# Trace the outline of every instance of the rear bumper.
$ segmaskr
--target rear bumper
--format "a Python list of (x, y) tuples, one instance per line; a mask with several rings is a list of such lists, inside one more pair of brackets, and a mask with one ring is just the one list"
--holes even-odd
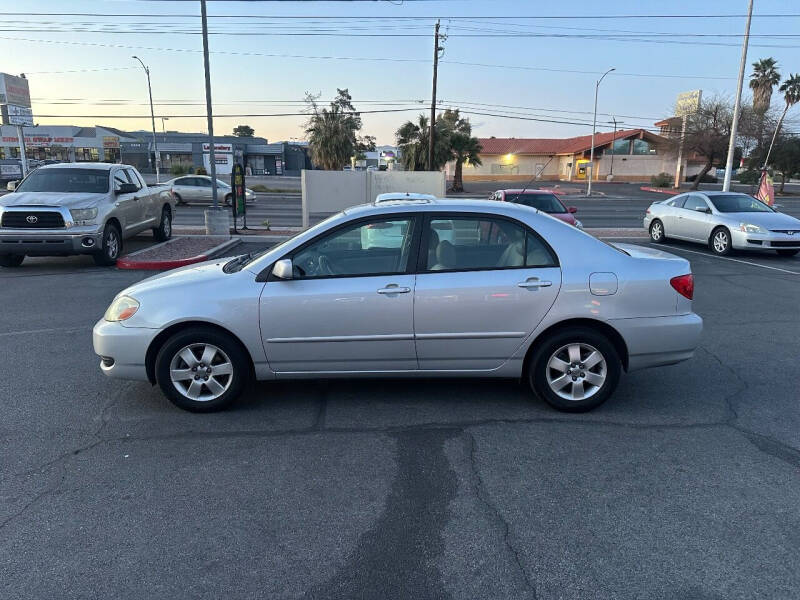
[(699, 341), (703, 326), (702, 318), (692, 312), (684, 315), (610, 320), (610, 324), (620, 332), (627, 346), (629, 357), (628, 372), (650, 367), (674, 364), (692, 358)]
[(102, 319), (93, 327), (93, 347), (96, 354), (101, 357), (100, 368), (106, 376), (113, 378), (148, 381), (145, 362), (147, 350), (159, 330), (144, 328), (123, 327), (120, 323), (106, 321)]
[(67, 233), (63, 230), (40, 230), (0, 229), (0, 254), (52, 255), (73, 254), (84, 254), (96, 252), (101, 247), (102, 233), (91, 230), (86, 230), (82, 232), (74, 231)]

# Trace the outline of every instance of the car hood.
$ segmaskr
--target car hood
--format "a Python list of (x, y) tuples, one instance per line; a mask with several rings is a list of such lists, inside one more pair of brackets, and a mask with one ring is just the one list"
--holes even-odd
[(745, 223), (757, 225), (765, 228), (769, 230), (780, 229), (795, 229), (800, 231), (800, 219), (781, 213), (769, 213), (742, 212), (738, 213), (723, 213), (720, 215), (736, 223)]
[(13, 206), (45, 206), (74, 207), (87, 207), (100, 202), (107, 197), (107, 194), (87, 193), (31, 192), (23, 192), (19, 193), (11, 193), (0, 197), (0, 206), (8, 207)]
[(216, 259), (171, 270), (147, 278), (123, 290), (119, 295), (128, 295), (138, 299), (143, 295), (168, 288), (190, 284), (202, 284), (228, 276), (222, 270), (223, 266), (231, 259), (230, 258)]

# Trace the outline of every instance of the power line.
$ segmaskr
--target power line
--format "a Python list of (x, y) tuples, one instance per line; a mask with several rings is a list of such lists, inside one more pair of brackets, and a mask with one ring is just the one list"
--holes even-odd
[[(490, 15), (483, 16), (473, 15), (468, 16), (458, 15), (377, 15), (371, 16), (353, 15), (256, 15), (240, 13), (240, 14), (208, 15), (208, 19), (224, 19), (235, 18), (300, 20), (305, 19), (348, 20), (393, 20), (434, 20), (438, 18), (455, 21), (460, 20), (607, 20), (630, 19), (663, 19), (667, 20), (686, 19), (696, 20), (701, 19), (731, 19), (746, 18), (747, 14), (660, 14), (644, 15), (640, 14), (592, 15)], [(136, 17), (183, 18), (187, 17), (199, 18), (199, 14), (189, 13), (167, 13), (161, 14), (139, 13), (66, 12), (6, 12), (0, 12), (0, 16), (72, 16), (122, 18)], [(765, 13), (763, 14), (754, 14), (752, 18), (800, 18), (800, 13)]]

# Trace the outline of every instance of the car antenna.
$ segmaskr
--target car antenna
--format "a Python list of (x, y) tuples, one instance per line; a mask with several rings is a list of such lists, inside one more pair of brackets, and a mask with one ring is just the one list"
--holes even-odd
[[(555, 155), (552, 155), (538, 173), (534, 173), (533, 177), (525, 186), (522, 190), (517, 196), (518, 198), (522, 196), (533, 183), (544, 171), (549, 164), (553, 159)], [(534, 166), (534, 172), (536, 169)]]

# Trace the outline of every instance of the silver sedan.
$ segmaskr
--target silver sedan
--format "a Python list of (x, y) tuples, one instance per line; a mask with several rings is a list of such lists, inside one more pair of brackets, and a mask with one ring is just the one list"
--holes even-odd
[(599, 405), (613, 393), (622, 372), (675, 363), (692, 358), (703, 324), (692, 310), (693, 280), (687, 260), (655, 249), (622, 244), (611, 246), (536, 209), (512, 203), (437, 200), (426, 202), (376, 203), (347, 209), (267, 252), (194, 265), (149, 278), (120, 292), (94, 329), (93, 343), (106, 376), (156, 383), (174, 404), (191, 411), (213, 411), (231, 404), (251, 377), (261, 380), (344, 377), (490, 377), (523, 379), (540, 398), (561, 411), (586, 411)]
[[(211, 177), (202, 175), (188, 175), (174, 179), (165, 183), (169, 188), (172, 198), (179, 204), (187, 204), (195, 202), (212, 203), (212, 182)], [(233, 195), (231, 185), (217, 178), (218, 200), (230, 205)], [(245, 188), (245, 198), (248, 203), (255, 201), (256, 195), (253, 190)]]
[(777, 211), (751, 196), (740, 193), (707, 191), (681, 194), (669, 199), (653, 203), (647, 210), (644, 219), (644, 227), (649, 231), (652, 242), (661, 243), (668, 238), (697, 242), (708, 245), (711, 251), (719, 255), (729, 255), (733, 249), (750, 250), (773, 250), (782, 256), (793, 256), (800, 252), (800, 220)]

